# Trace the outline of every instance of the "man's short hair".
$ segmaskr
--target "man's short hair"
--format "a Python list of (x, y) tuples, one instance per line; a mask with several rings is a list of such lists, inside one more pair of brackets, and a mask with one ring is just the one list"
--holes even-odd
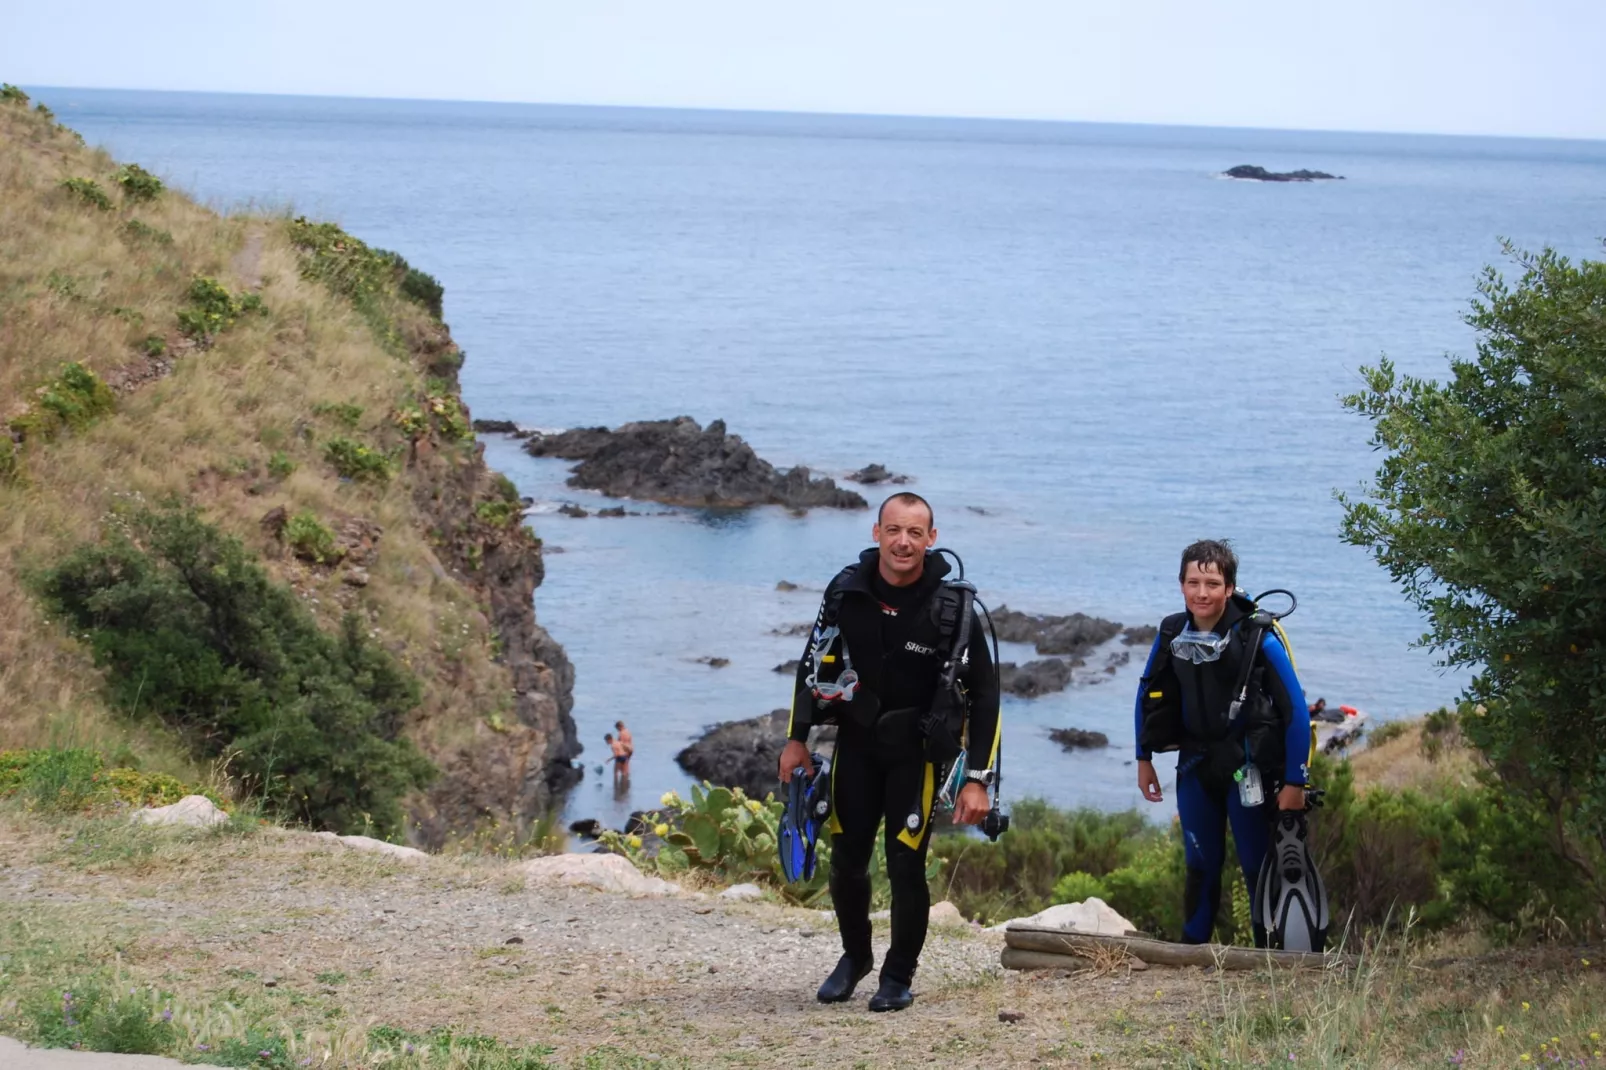
[(911, 492), (903, 491), (891, 495), (882, 502), (878, 510), (877, 523), (881, 522), (887, 505), (894, 502), (909, 506), (924, 506), (928, 513), (928, 527), (934, 527), (934, 511), (928, 501), (918, 494)]
[(1222, 576), (1229, 588), (1236, 586), (1238, 559), (1227, 540), (1207, 540), (1195, 541), (1183, 551), (1179, 571), (1179, 582), (1184, 581), (1189, 563), (1197, 563), (1203, 571), (1213, 567)]
[(616, 728), (623, 730), (625, 726), (624, 727), (624, 723), (621, 719), (620, 721), (616, 721)]

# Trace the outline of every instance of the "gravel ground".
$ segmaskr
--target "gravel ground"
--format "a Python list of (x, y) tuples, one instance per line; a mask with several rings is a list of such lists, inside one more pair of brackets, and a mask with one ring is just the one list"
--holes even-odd
[[(1217, 983), (1198, 970), (1017, 975), (998, 968), (1001, 934), (934, 928), (916, 981), (917, 1003), (898, 1015), (870, 1015), (865, 1008), (871, 984), (850, 1004), (822, 1007), (812, 994), (840, 954), (834, 922), (818, 913), (765, 902), (739, 903), (693, 892), (666, 899), (633, 899), (582, 889), (529, 886), (513, 862), (447, 857), (397, 862), (301, 834), (268, 832), (247, 837), (141, 832), (134, 850), (119, 833), (47, 825), (15, 816), (0, 818), (0, 914), (60, 927), (94, 946), (116, 941), (130, 977), (192, 994), (236, 993), (285, 1002), (286, 1020), (392, 1025), (416, 1031), (442, 1025), (555, 1048), (554, 1059), (569, 1066), (601, 1051), (690, 1066), (913, 1066), (940, 1059), (945, 1067), (1020, 1065), (1162, 1065), (1178, 1057), (1176, 1042), (1217, 998)], [(1000, 1009), (1024, 1013), (1017, 1024), (999, 1021)], [(877, 960), (885, 950), (885, 927), (878, 923)]]

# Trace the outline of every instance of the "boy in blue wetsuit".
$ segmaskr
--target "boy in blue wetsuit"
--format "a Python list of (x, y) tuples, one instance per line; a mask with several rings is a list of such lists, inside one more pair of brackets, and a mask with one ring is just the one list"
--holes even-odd
[[(1203, 943), (1209, 939), (1220, 903), (1226, 827), (1230, 823), (1240, 867), (1251, 895), (1268, 846), (1275, 810), (1304, 810), (1310, 735), (1306, 702), (1286, 648), (1275, 629), (1256, 627), (1248, 618), (1254, 606), (1235, 591), (1237, 558), (1226, 542), (1202, 540), (1184, 549), (1179, 576), (1186, 609), (1163, 620), (1140, 682), (1135, 709), (1139, 789), (1148, 802), (1163, 798), (1151, 755), (1158, 751), (1178, 750), (1177, 801), (1185, 848), (1184, 942)], [(1266, 946), (1265, 932), (1255, 924), (1256, 946)]]

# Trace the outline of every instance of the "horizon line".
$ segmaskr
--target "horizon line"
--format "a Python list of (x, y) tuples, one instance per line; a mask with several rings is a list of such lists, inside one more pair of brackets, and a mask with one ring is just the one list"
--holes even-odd
[(294, 99), (507, 106), (709, 113), (740, 115), (767, 115), (847, 119), (886, 119), (1078, 126), (1133, 126), (1193, 130), (1223, 130), (1267, 133), (1320, 134), (1566, 142), (1606, 144), (1606, 135), (1595, 137), (1567, 135), (1491, 133), (1464, 133), (1416, 130), (1371, 130), (1341, 127), (1296, 127), (1193, 123), (1144, 120), (1078, 119), (975, 114), (969, 115), (926, 113), (831, 111), (800, 109), (692, 105), (510, 100), (445, 97), (399, 96), (271, 91), (152, 88), (148, 87), (43, 85), (21, 86), (25, 91), (77, 91), (290, 98)]

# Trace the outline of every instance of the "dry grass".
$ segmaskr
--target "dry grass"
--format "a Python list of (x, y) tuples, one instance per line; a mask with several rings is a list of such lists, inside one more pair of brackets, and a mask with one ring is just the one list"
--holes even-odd
[(1430, 791), (1451, 786), (1474, 786), (1479, 758), (1458, 736), (1448, 741), (1436, 758), (1430, 759), (1423, 750), (1423, 725), (1420, 719), (1407, 723), (1403, 732), (1379, 745), (1370, 745), (1349, 757), (1348, 761), (1353, 773), (1356, 790), (1362, 792), (1377, 787), (1399, 790), (1409, 788), (1421, 791)]
[[(511, 683), (505, 669), (494, 663), (491, 627), (475, 592), (440, 562), (414, 498), (415, 473), (408, 469), (384, 487), (341, 481), (322, 459), (322, 445), (332, 435), (348, 434), (389, 450), (405, 442), (388, 415), (419, 392), (425, 374), (415, 363), (386, 352), (350, 306), (301, 276), (281, 218), (218, 215), (171, 189), (151, 204), (124, 205), (113, 181), (114, 161), (21, 107), (0, 104), (0, 420), (17, 415), (66, 362), (80, 362), (116, 386), (130, 370), (149, 369), (142, 346), (154, 334), (174, 359), (171, 373), (120, 393), (115, 413), (81, 432), (23, 445), (24, 479), (0, 485), (0, 730), (13, 748), (68, 743), (132, 749), (150, 767), (194, 779), (200, 773), (157, 725), (129, 723), (106, 709), (89, 655), (29, 596), (25, 576), (97, 534), (118, 502), (182, 498), (262, 554), (272, 572), (295, 588), (325, 624), (352, 610), (367, 619), (375, 635), (418, 672), (426, 693), (411, 734), (436, 755), (483, 731), (482, 719), (507, 706)], [(279, 505), (312, 512), (331, 525), (351, 516), (374, 521), (384, 532), (367, 587), (348, 586), (335, 572), (287, 559), (260, 526), (260, 517)], [(256, 283), (269, 315), (243, 318), (207, 348), (191, 348), (176, 327), (189, 284), (198, 274), (215, 277), (234, 293)], [(92, 177), (112, 196), (114, 211), (95, 210), (59, 187), (69, 177)], [(355, 433), (313, 410), (320, 403), (350, 403), (364, 410)], [(127, 238), (123, 225), (132, 218), (172, 236), (171, 244)], [(402, 332), (434, 330), (422, 309), (400, 309)], [(280, 451), (297, 467), (287, 479), (272, 478), (267, 462)], [(475, 462), (472, 443), (447, 447), (449, 463), (462, 467)]]

